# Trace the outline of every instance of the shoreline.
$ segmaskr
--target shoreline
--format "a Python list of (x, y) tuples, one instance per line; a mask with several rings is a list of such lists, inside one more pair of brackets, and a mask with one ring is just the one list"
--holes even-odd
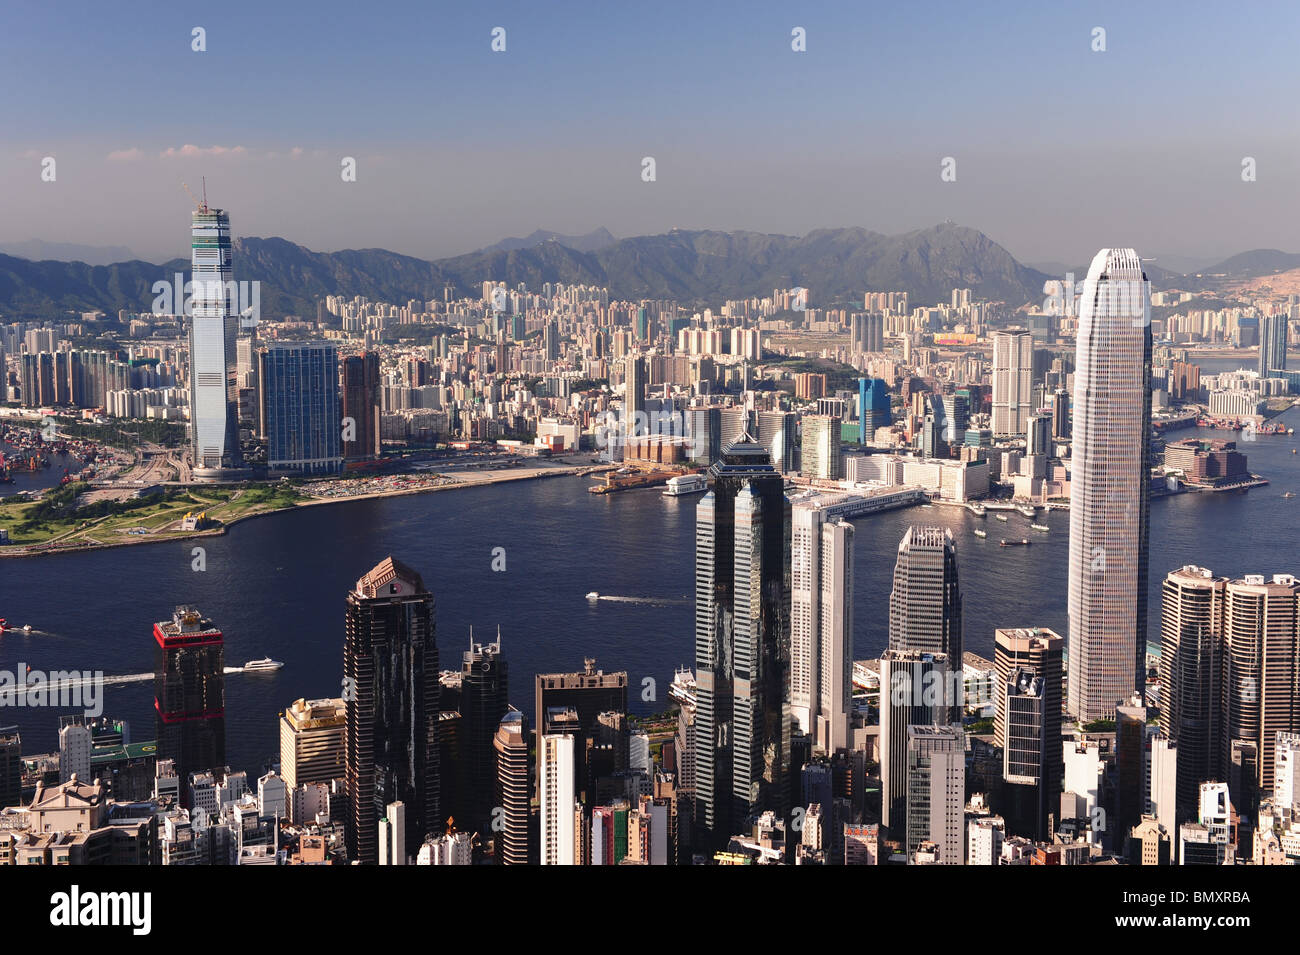
[(296, 509), (366, 500), (393, 498), (513, 482), (561, 477), (584, 476), (609, 466), (588, 464), (516, 469), (497, 472), (487, 471), (472, 473), (477, 480), (458, 479), (445, 484), (331, 497), (307, 497), (291, 505), (243, 515), (224, 522), (220, 527), (197, 531), (177, 533), (173, 536), (162, 537), (140, 536), (112, 542), (80, 543), (64, 547), (44, 547), (37, 545), (35, 550), (23, 545), (5, 545), (0, 548), (0, 558), (38, 557), (152, 544), (172, 543), (203, 538), (224, 536), (233, 527), (243, 522)]

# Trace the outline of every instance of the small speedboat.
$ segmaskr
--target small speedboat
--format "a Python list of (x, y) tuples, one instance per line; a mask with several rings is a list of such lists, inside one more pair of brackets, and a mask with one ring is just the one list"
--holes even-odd
[(599, 599), (599, 593), (595, 591), (591, 591), (586, 594), (586, 599), (590, 601), (595, 601)]

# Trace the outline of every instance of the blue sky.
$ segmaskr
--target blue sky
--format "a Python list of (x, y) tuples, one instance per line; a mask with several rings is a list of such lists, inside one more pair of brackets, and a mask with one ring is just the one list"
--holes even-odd
[[(207, 175), (210, 200), (230, 209), (236, 234), (280, 235), (316, 249), (379, 246), (426, 257), (451, 255), (540, 227), (578, 233), (603, 225), (621, 236), (685, 227), (791, 232), (846, 224), (899, 233), (948, 218), (982, 229), (1024, 261), (1082, 262), (1099, 246), (1119, 244), (1171, 255), (1214, 256), (1267, 245), (1300, 251), (1296, 50), (1300, 21), (1296, 4), (1100, 3), (473, 3), (60, 3), (9, 1), (0, 13), (0, 242), (27, 239), (127, 245), (146, 258), (184, 252), (188, 203), (178, 183)], [(957, 159), (957, 182), (941, 183), (938, 164), (947, 155)], [(344, 155), (357, 158), (357, 182), (344, 183), (338, 172)], [(1256, 158), (1258, 181), (1241, 182), (1241, 160)], [(656, 158), (656, 182), (640, 181), (643, 156)], [(791, 29), (806, 29), (807, 52), (791, 51)], [(57, 181), (40, 182), (40, 163), (56, 158)], [(205, 28), (207, 52), (191, 51), (191, 29)], [(506, 52), (490, 50), (492, 28), (506, 29)], [(1106, 29), (1106, 52), (1092, 52), (1092, 29)]]

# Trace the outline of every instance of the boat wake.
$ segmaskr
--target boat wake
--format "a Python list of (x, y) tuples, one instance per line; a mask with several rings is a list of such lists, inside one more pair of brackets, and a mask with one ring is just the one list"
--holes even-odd
[(685, 598), (678, 599), (670, 598), (647, 598), (641, 597), (606, 595), (602, 594), (592, 600), (608, 601), (656, 606), (665, 606), (688, 605), (691, 601)]

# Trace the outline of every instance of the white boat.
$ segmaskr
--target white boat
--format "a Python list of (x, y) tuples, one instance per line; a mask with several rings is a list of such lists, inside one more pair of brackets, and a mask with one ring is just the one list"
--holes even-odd
[(683, 496), (706, 491), (708, 487), (706, 475), (700, 474), (689, 474), (676, 476), (668, 479), (663, 494), (667, 496)]
[(590, 601), (595, 601), (599, 599), (599, 593), (595, 591), (586, 593), (586, 599)]
[(987, 511), (984, 506), (976, 503), (970, 503), (967, 508), (976, 516), (981, 517), (986, 516)]
[(1050, 530), (1049, 526), (1037, 523), (1031, 523), (1031, 528), (1040, 531), (1046, 532)]
[(283, 662), (275, 661), (268, 657), (256, 660), (252, 660), (245, 663), (243, 667), (244, 671), (258, 671), (275, 670), (284, 666)]
[(1008, 517), (1004, 514), (999, 513), (995, 515), (997, 520), (1005, 522), (1008, 521)]
[(1036, 516), (1036, 512), (1034, 508), (1029, 506), (1022, 506), (1017, 507), (1016, 509), (1019, 513), (1028, 518), (1033, 518)]
[(974, 534), (978, 537), (983, 538), (987, 538), (987, 532), (981, 529), (975, 529)]

